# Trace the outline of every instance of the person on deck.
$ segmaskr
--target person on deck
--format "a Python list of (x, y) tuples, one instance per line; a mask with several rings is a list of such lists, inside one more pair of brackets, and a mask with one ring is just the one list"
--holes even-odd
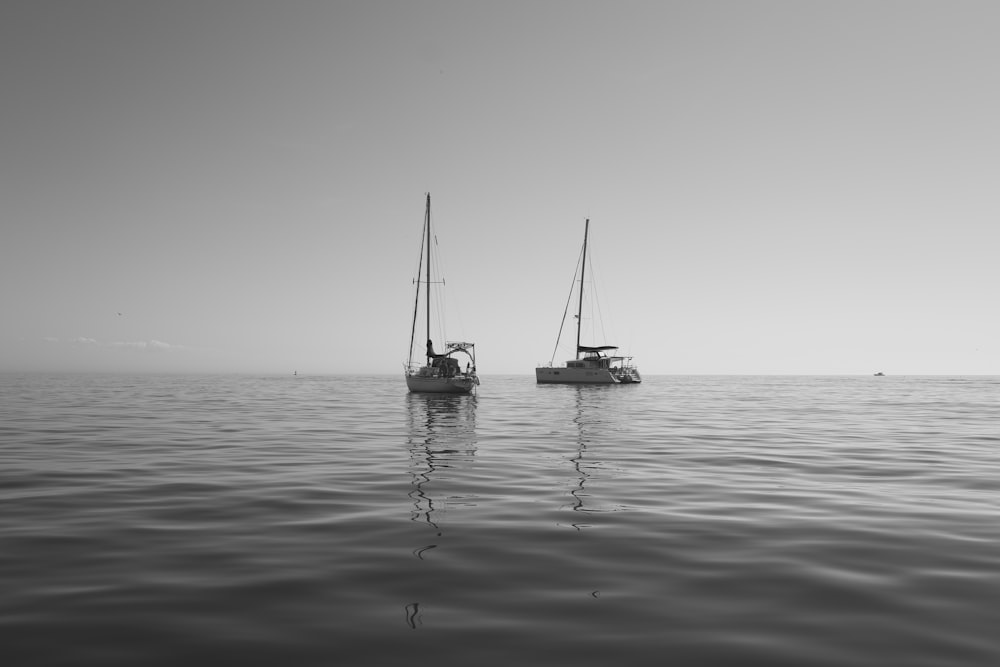
[(434, 352), (432, 340), (428, 339), (426, 345), (426, 356), (435, 359), (440, 358), (446, 355), (439, 355)]

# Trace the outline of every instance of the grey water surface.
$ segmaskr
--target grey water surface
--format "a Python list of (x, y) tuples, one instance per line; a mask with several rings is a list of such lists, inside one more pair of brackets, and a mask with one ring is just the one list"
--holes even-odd
[(408, 395), (402, 376), (340, 377), (41, 375), (0, 374), (0, 651), (9, 665), (177, 665), (182, 663), (324, 665), (694, 665), (979, 666), (1000, 663), (1000, 377), (720, 376), (650, 376), (641, 385), (612, 387), (538, 386), (531, 376), (485, 376), (477, 396)]

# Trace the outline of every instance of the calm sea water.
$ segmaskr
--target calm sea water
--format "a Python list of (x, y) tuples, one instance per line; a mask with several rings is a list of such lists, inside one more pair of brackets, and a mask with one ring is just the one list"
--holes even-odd
[(532, 377), (485, 377), (477, 397), (408, 395), (402, 377), (315, 377), (4, 375), (0, 381), (0, 651), (8, 665), (178, 665), (193, 660), (222, 664), (509, 665), (1000, 665), (1000, 377), (650, 377), (640, 386), (604, 387), (536, 386)]

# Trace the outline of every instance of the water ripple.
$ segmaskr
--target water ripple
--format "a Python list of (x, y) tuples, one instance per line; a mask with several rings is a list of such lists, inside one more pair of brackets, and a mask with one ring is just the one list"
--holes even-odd
[(1000, 439), (996, 427), (998, 378), (654, 377), (632, 387), (537, 386), (527, 377), (486, 377), (477, 396), (424, 396), (406, 393), (401, 378), (0, 375), (0, 499), (5, 507), (0, 519), (0, 633), (17, 665), (175, 664), (188, 660), (255, 663), (399, 662), (432, 659), (438, 665), (559, 663), (835, 665), (983, 665), (998, 662), (1000, 503)]

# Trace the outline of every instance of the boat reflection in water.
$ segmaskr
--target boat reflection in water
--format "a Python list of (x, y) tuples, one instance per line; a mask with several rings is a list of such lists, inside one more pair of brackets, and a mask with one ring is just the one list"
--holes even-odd
[[(410, 521), (427, 525), (431, 532), (430, 540), (414, 548), (412, 553), (419, 561), (429, 560), (444, 535), (443, 524), (447, 519), (449, 512), (476, 505), (476, 495), (464, 493), (459, 485), (463, 481), (454, 475), (452, 471), (473, 461), (476, 454), (476, 394), (442, 394), (411, 392), (405, 396), (408, 418), (408, 431), (407, 442), (410, 458), (411, 489), (408, 495), (412, 502)], [(421, 624), (420, 601), (406, 604), (405, 614), (407, 623), (412, 629)], [(433, 587), (433, 580), (424, 582)]]
[[(593, 491), (587, 488), (589, 483), (600, 480), (607, 468), (607, 462), (598, 457), (603, 447), (614, 443), (608, 442), (608, 434), (621, 431), (615, 423), (616, 410), (609, 409), (616, 398), (606, 385), (578, 385), (564, 388), (573, 393), (574, 412), (573, 422), (576, 429), (576, 451), (571, 458), (576, 480), (569, 492), (571, 499), (571, 510), (583, 514), (603, 513), (616, 510), (599, 507), (595, 501)], [(592, 526), (587, 517), (583, 516), (569, 523), (574, 529), (581, 530)]]

